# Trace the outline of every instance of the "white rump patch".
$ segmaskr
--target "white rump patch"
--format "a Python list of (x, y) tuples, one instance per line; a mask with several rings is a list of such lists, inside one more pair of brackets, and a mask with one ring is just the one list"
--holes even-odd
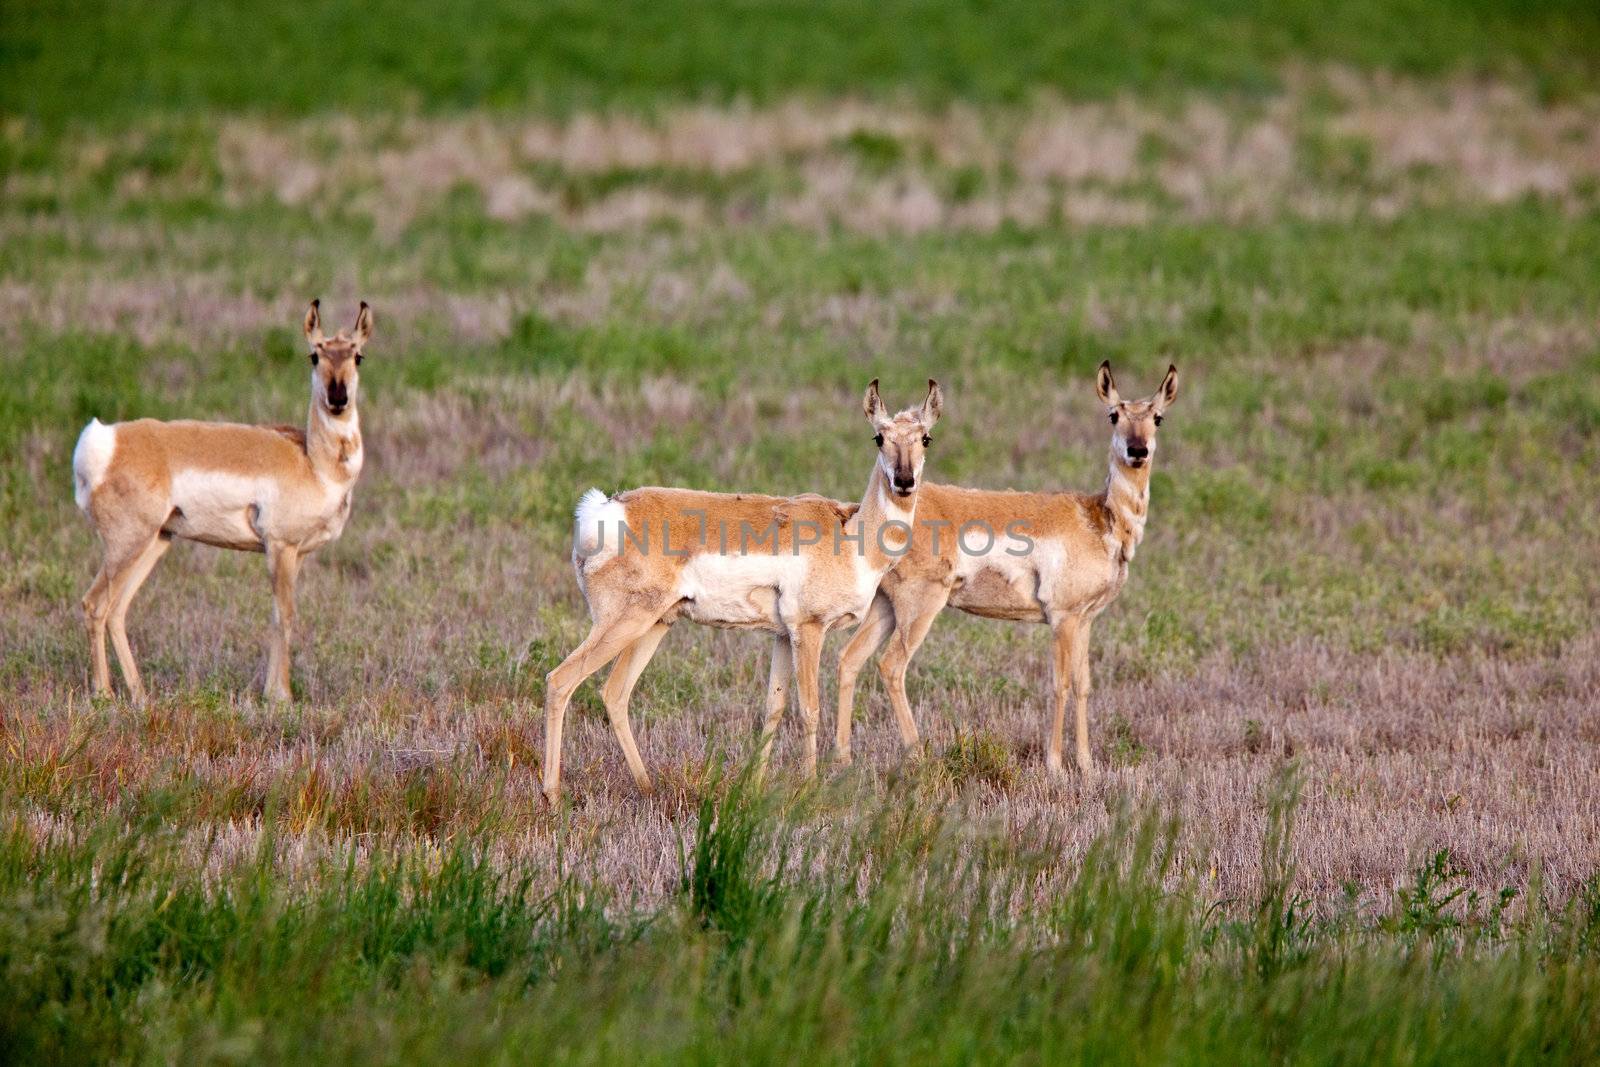
[(103, 482), (115, 448), (116, 435), (115, 428), (102, 423), (96, 418), (92, 418), (81, 433), (73, 452), (74, 493), (77, 506), (87, 512), (91, 493)]
[(579, 558), (587, 558), (606, 549), (613, 555), (620, 546), (623, 526), (626, 522), (626, 510), (623, 504), (613, 500), (597, 488), (591, 488), (580, 499), (575, 512), (575, 529), (574, 552)]

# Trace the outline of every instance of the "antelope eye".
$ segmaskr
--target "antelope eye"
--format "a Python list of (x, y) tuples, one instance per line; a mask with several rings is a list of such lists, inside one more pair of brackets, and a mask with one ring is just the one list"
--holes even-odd
[(878, 434), (874, 436), (874, 441), (877, 446), (881, 448), (884, 442), (883, 434)]
[(1160, 415), (1155, 415), (1154, 421), (1157, 426), (1161, 425), (1163, 421), (1163, 417)]
[(1114, 425), (1118, 422), (1118, 412), (1114, 411), (1109, 413), (1109, 418), (1110, 422)]
[(314, 351), (310, 353), (310, 362), (313, 367), (317, 366), (319, 362), (319, 356), (317, 352)]
[(931, 446), (932, 442), (932, 438), (928, 435), (924, 435), (922, 439), (922, 443), (925, 448)]

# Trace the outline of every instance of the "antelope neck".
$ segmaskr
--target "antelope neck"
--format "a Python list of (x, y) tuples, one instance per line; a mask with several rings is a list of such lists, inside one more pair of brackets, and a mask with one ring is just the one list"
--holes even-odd
[[(320, 474), (333, 481), (353, 481), (359, 471), (362, 444), (358, 413), (352, 405), (343, 416), (335, 417), (324, 410), (313, 400), (310, 407), (306, 448), (314, 469)], [(355, 469), (351, 469), (353, 460)]]
[[(891, 492), (881, 467), (875, 463), (859, 510), (846, 526), (864, 539), (860, 550), (869, 565), (880, 571), (887, 571), (901, 556), (885, 551), (886, 547), (902, 551), (909, 543), (915, 511), (916, 492), (903, 502)], [(898, 529), (884, 530), (892, 522)]]
[(1133, 468), (1122, 462), (1113, 447), (1104, 496), (1105, 507), (1110, 517), (1112, 534), (1119, 543), (1122, 561), (1132, 560), (1142, 538), (1148, 513), (1149, 496), (1150, 460), (1138, 468)]

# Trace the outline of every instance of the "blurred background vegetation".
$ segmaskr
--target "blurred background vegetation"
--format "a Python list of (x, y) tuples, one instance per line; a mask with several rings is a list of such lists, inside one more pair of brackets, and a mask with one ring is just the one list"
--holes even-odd
[(1546, 99), (1593, 89), (1600, 74), (1600, 10), (1585, 0), (1355, 0), (1335, 5), (1308, 0), (1076, 0), (1054, 3), (1037, 0), (703, 0), (469, 0), (442, 8), (407, 0), (275, 5), (243, 0), (196, 4), (102, 0), (6, 0), (0, 58), (7, 76), (0, 88), (0, 110), (53, 119), (134, 116), (145, 112), (226, 109), (301, 115), (336, 110), (645, 107), (688, 100), (772, 102), (798, 94), (909, 97), (923, 103), (1018, 101), (1043, 88), (1078, 97), (1188, 90), (1263, 92), (1279, 87), (1284, 65), (1333, 63), (1412, 76), (1490, 75), (1528, 77)]

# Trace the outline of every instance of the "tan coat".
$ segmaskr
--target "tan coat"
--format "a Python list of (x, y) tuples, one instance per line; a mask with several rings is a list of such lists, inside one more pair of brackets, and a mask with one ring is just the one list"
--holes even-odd
[(993, 491), (929, 484), (919, 494), (917, 524), (910, 551), (884, 578), (869, 615), (840, 655), (836, 744), (840, 760), (848, 763), (855, 682), (861, 668), (886, 638), (889, 645), (879, 662), (905, 746), (914, 747), (919, 738), (904, 684), (909, 663), (940, 612), (947, 606), (987, 618), (1049, 624), (1053, 630), (1052, 695), (1054, 714), (1046, 740), (1046, 762), (1052, 773), (1062, 770), (1062, 733), (1067, 695), (1077, 691), (1077, 764), (1086, 775), (1094, 771), (1087, 737), (1088, 645), (1091, 622), (1119, 595), (1144, 532), (1157, 427), (1176, 394), (1176, 370), (1171, 367), (1157, 394), (1143, 401), (1124, 402), (1117, 393), (1108, 363), (1101, 366), (1096, 386), (1113, 428), (1106, 487), (1100, 494)]
[[(147, 522), (158, 517), (162, 534), (234, 550), (264, 552), (269, 541), (292, 545), (303, 555), (338, 537), (348, 517), (352, 492), (364, 460), (358, 419), (352, 410), (340, 420), (320, 420), (314, 408), (308, 422), (319, 429), (314, 437), (295, 427), (144, 419), (101, 427), (111, 438), (110, 457), (100, 478), (92, 469), (84, 471), (89, 500), (88, 511), (98, 527), (136, 516)], [(87, 440), (102, 425), (93, 421), (83, 434)]]
[(73, 458), (75, 497), (105, 546), (104, 562), (82, 603), (91, 643), (93, 687), (98, 694), (112, 690), (104, 642), (108, 628), (131, 696), (138, 702), (146, 696), (125, 632), (125, 615), (133, 598), (173, 539), (185, 539), (221, 548), (265, 553), (274, 588), (274, 625), (265, 690), (270, 699), (290, 698), (289, 652), (293, 615), (293, 591), (300, 559), (340, 536), (349, 517), (353, 490), (365, 459), (357, 411), (358, 367), (373, 324), (371, 310), (363, 303), (353, 334), (324, 338), (315, 301), (306, 317), (305, 332), (311, 351), (311, 400), (306, 428), (144, 419), (108, 425), (93, 419), (81, 434)]
[(627, 708), (633, 687), (670, 626), (680, 618), (711, 626), (760, 630), (774, 635), (761, 763), (764, 767), (786, 704), (791, 672), (797, 685), (804, 729), (806, 773), (815, 772), (817, 724), (820, 716), (818, 677), (823, 635), (832, 627), (855, 625), (870, 608), (883, 574), (894, 564), (912, 526), (929, 432), (943, 405), (933, 381), (924, 406), (889, 417), (872, 383), (863, 408), (877, 431), (875, 463), (860, 505), (848, 505), (810, 494), (787, 498), (654, 487), (636, 489), (611, 497), (592, 489), (577, 506), (573, 562), (594, 623), (587, 638), (547, 677), (544, 793), (553, 802), (559, 794), (562, 726), (572, 693), (587, 677), (615, 659), (603, 692), (607, 710), (636, 784), (646, 793), (652, 787), (631, 731)]

